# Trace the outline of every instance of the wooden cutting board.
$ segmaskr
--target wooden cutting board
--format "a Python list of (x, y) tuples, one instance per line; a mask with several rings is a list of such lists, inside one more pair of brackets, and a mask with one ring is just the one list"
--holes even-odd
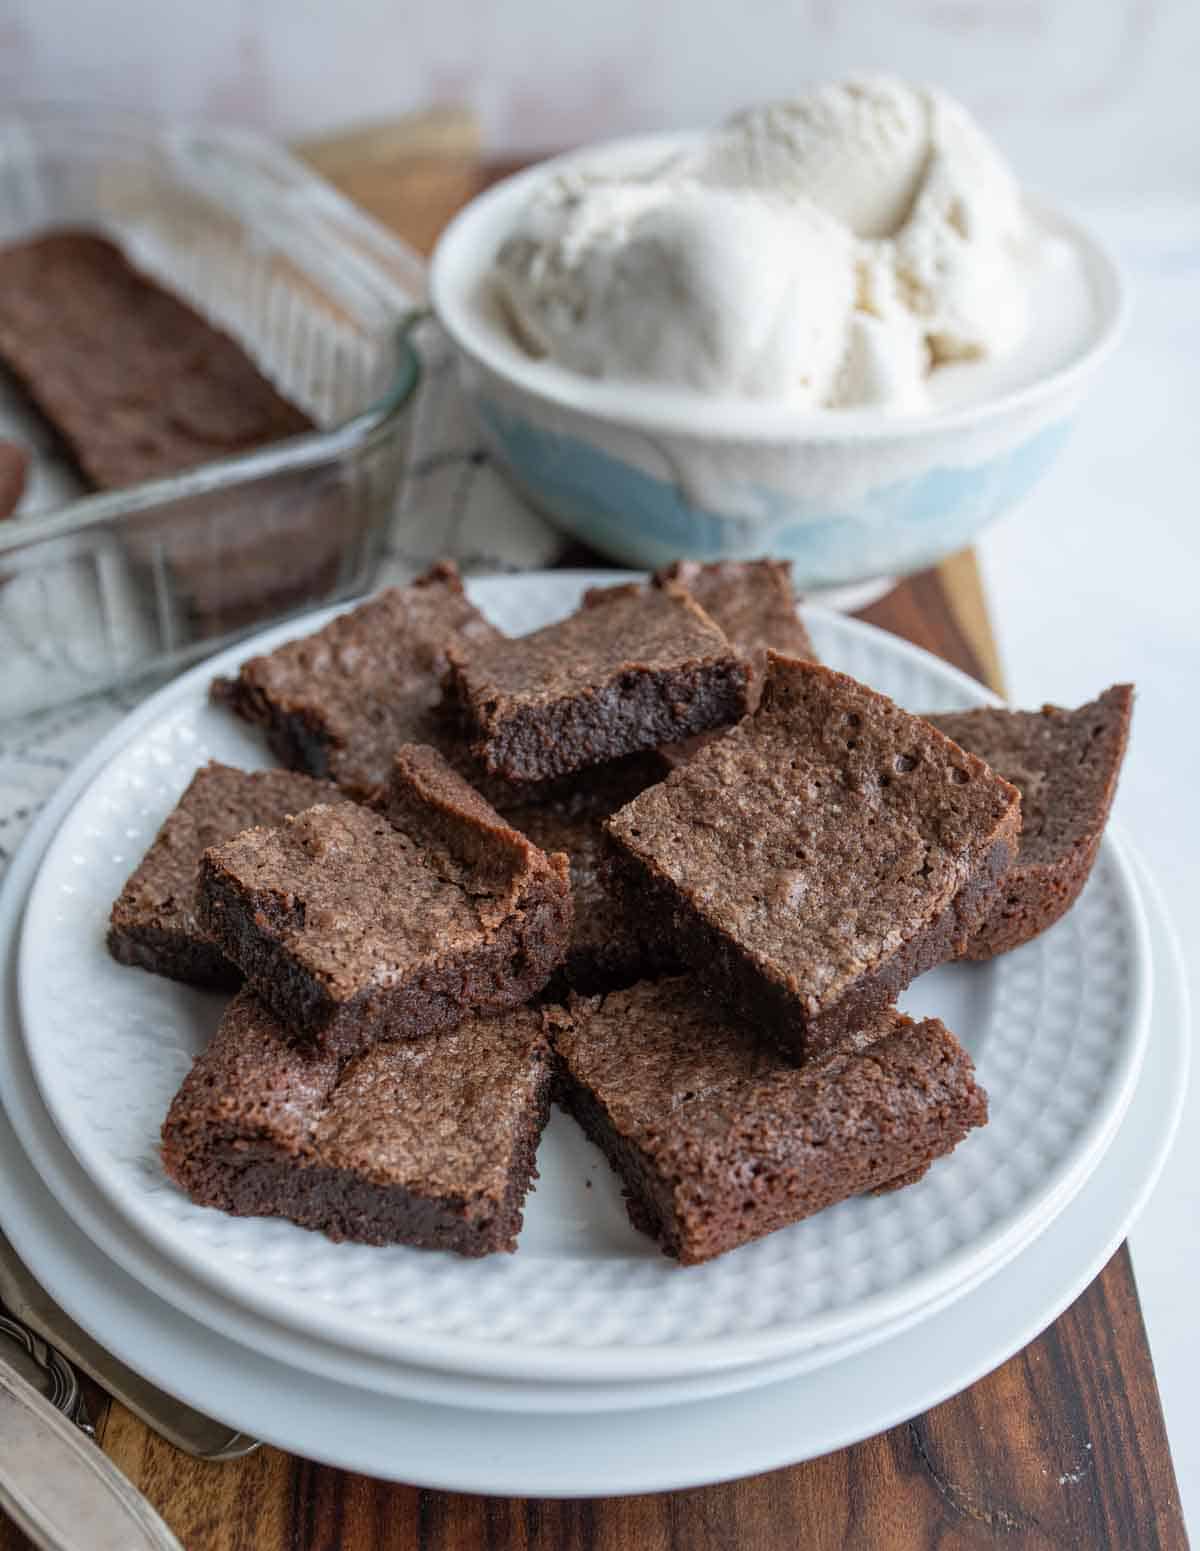
[[(160, 1440), (123, 1408), (96, 1397), (97, 1434), (106, 1452), (154, 1504), (189, 1551), (474, 1551), (481, 1547), (530, 1551), (894, 1551), (1010, 1547), (1088, 1551), (1186, 1547), (1187, 1540), (1128, 1249), (1123, 1246), (1077, 1302), (1023, 1352), (954, 1399), (884, 1434), (824, 1458), (735, 1483), (655, 1496), (565, 1502), (489, 1499), (387, 1484), (317, 1465), (266, 1447), (242, 1461), (212, 1466), (191, 1460)], [(464, 115), (445, 113), (356, 132), (301, 149), (324, 174), (423, 252), (458, 206), (505, 169), (479, 161), (473, 125)], [(902, 584), (860, 616), (927, 649), (1000, 690), (1000, 663), (973, 553), (966, 551)], [(0, 1551), (27, 1547), (24, 1538), (0, 1521)]]

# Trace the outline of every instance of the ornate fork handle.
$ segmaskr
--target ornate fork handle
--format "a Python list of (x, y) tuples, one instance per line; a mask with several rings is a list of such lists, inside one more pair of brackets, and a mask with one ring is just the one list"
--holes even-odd
[[(75, 1371), (59, 1352), (23, 1323), (7, 1314), (0, 1307), (0, 1337), (5, 1337), (17, 1348), (24, 1351), (42, 1375), (42, 1381), (37, 1386), (53, 1406), (90, 1438), (95, 1438), (95, 1430), (88, 1413), (84, 1396)], [(0, 1340), (0, 1352), (4, 1344)]]

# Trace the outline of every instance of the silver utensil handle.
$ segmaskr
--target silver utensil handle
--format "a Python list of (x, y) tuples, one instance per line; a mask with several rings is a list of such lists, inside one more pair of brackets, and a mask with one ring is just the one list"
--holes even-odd
[(9, 1241), (0, 1230), (0, 1327), (2, 1331), (4, 1306), (21, 1323), (94, 1380), (176, 1448), (211, 1462), (239, 1459), (259, 1447), (258, 1441), (225, 1425), (166, 1394), (127, 1367), (97, 1343), (56, 1304), (26, 1268)]
[(154, 1510), (107, 1458), (24, 1379), (0, 1362), (0, 1505), (42, 1551), (182, 1551), (181, 1545)]

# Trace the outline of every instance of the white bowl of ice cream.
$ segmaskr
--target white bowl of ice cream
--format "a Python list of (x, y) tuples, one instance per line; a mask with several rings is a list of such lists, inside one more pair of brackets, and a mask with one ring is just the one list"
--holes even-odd
[(1023, 194), (1003, 160), (962, 108), (940, 94), (874, 78), (746, 114), (718, 132), (621, 140), (542, 163), (480, 195), (447, 228), (432, 259), (431, 298), (490, 447), (531, 502), (578, 539), (624, 563), (650, 567), (683, 555), (703, 559), (773, 554), (791, 558), (801, 586), (834, 586), (914, 571), (967, 544), (982, 527), (1024, 497), (1057, 456), (1088, 383), (1120, 331), (1120, 277), (1102, 249), (1065, 216)]

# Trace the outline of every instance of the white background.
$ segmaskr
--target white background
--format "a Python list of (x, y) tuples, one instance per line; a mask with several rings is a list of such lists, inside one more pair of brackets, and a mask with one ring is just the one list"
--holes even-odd
[(476, 107), (492, 150), (522, 152), (642, 129), (700, 126), (756, 99), (789, 92), (800, 82), (862, 68), (886, 69), (947, 85), (983, 116), (1028, 179), (1054, 191), (1200, 187), (1195, 75), (1200, 53), (1200, 5), (1193, 0), (602, 0), (242, 0), (0, 0), (0, 97), (84, 98), (182, 116), (240, 121), (276, 134), (294, 135), (448, 101)]
[[(1082, 208), (1094, 230), (1114, 247), (1134, 288), (1134, 306), (1125, 343), (1086, 404), (1062, 459), (1026, 505), (984, 536), (980, 551), (1012, 700), (1023, 704), (1080, 702), (1117, 679), (1133, 679), (1139, 687), (1132, 739), (1114, 812), (1147, 859), (1167, 901), (1189, 965), (1193, 1010), (1200, 1006), (1200, 782), (1200, 434), (1200, 201), (1127, 199)], [(1200, 1274), (1200, 1085), (1194, 1078), (1176, 1147), (1150, 1206), (1132, 1236), (1133, 1258), (1191, 1537), (1200, 1540), (1200, 1340), (1197, 1336), (1196, 1300)]]
[[(1200, 990), (1200, 499), (1200, 84), (1200, 2), (1188, 0), (769, 0), (706, 5), (694, 0), (606, 0), (602, 6), (554, 0), (440, 0), (434, 5), (381, 0), (30, 0), (0, 3), (0, 95), (14, 98), (84, 99), (254, 126), (286, 137), (448, 101), (476, 107), (493, 153), (522, 152), (640, 129), (709, 124), (734, 108), (852, 68), (885, 68), (948, 85), (978, 113), (1028, 182), (1066, 200), (1114, 246), (1136, 288), (1130, 333), (1086, 409), (1064, 458), (1030, 502), (985, 538), (981, 552), (1013, 700), (1078, 703), (1117, 679), (1136, 679), (1140, 698), (1117, 812), (1160, 880), (1190, 961), (1194, 999)], [(1135, 1261), (1184, 1500), (1194, 1533), (1200, 1526), (1200, 1365), (1194, 1307), (1200, 1279), (1200, 1129), (1193, 1097), (1169, 1171), (1134, 1239)]]

